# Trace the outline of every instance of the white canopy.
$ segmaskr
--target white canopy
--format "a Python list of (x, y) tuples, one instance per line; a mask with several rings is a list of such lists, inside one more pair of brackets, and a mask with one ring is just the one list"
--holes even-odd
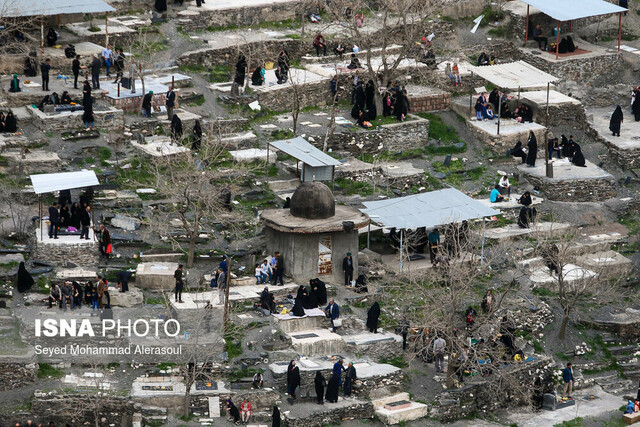
[(484, 205), (454, 188), (440, 190), (403, 197), (378, 201), (362, 202), (367, 209), (361, 209), (362, 212), (368, 214), (373, 221), (386, 227), (401, 229), (414, 229), (422, 227), (430, 228), (452, 223), (491, 216), (500, 215), (500, 212)]
[(538, 9), (543, 13), (558, 21), (564, 22), (588, 17), (625, 12), (627, 9), (602, 0), (521, 0), (525, 3)]
[(0, 0), (0, 16), (5, 17), (52, 16), (66, 14), (83, 14), (111, 12), (117, 10), (102, 0)]
[(300, 161), (313, 167), (332, 166), (340, 165), (340, 162), (317, 148), (303, 138), (299, 136), (291, 139), (274, 141), (269, 143), (270, 146), (282, 151)]
[(502, 89), (510, 89), (515, 90), (519, 89), (546, 88), (548, 83), (554, 83), (560, 79), (543, 71), (538, 69), (524, 61), (521, 60), (516, 62), (484, 66), (470, 66), (472, 72)]
[(83, 170), (81, 171), (61, 173), (46, 174), (30, 175), (35, 194), (41, 194), (55, 191), (88, 187), (99, 185), (99, 182), (93, 170)]

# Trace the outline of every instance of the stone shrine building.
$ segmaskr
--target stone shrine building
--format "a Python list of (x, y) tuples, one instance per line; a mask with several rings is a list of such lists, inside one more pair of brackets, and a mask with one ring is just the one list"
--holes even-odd
[(358, 271), (358, 259), (359, 229), (369, 224), (369, 216), (352, 207), (336, 205), (333, 193), (325, 184), (318, 182), (304, 182), (296, 190), (291, 198), (290, 208), (266, 210), (261, 213), (261, 219), (265, 227), (266, 246), (269, 254), (273, 255), (276, 250), (283, 255), (285, 268), (284, 274), (301, 283), (316, 277), (337, 283), (345, 282), (341, 263), (348, 252), (352, 254), (354, 269), (354, 281)]

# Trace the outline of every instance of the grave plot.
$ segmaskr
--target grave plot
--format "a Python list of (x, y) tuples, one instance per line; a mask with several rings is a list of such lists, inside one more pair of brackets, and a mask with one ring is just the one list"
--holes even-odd
[[(342, 64), (346, 62), (348, 66), (352, 52), (345, 52), (342, 58), (336, 55), (332, 55), (329, 49), (327, 51), (328, 55), (324, 56), (308, 55), (304, 55), (300, 58), (303, 65), (318, 63), (328, 63), (332, 62), (335, 64)], [(385, 52), (387, 55), (399, 53), (404, 47), (400, 45), (393, 44), (386, 47)], [(355, 55), (361, 62), (365, 60), (367, 56), (368, 50), (364, 49), (354, 53)], [(371, 54), (375, 57), (380, 55), (382, 51), (382, 48), (371, 48)]]
[(57, 153), (39, 149), (30, 150), (23, 153), (23, 150), (10, 149), (3, 152), (2, 155), (7, 160), (10, 167), (13, 167), (25, 173), (58, 172), (60, 169), (62, 162)]
[[(314, 73), (327, 78), (332, 78), (336, 73), (349, 75), (351, 74), (355, 74), (356, 69), (346, 68), (349, 64), (350, 60), (346, 54), (344, 58), (341, 62), (329, 63), (314, 63), (305, 65), (306, 69)], [(425, 64), (414, 59), (405, 58), (398, 64), (397, 69), (403, 72), (410, 73), (418, 69), (425, 69), (429, 67)], [(366, 61), (361, 61), (362, 68), (369, 66), (374, 70), (380, 70), (383, 66), (383, 61), (382, 57), (371, 57), (371, 63), (367, 65)], [(392, 55), (387, 56), (387, 64), (390, 64), (397, 59)], [(366, 70), (360, 69), (361, 75)]]
[[(286, 284), (283, 286), (271, 286), (262, 284), (256, 285), (232, 286), (229, 290), (229, 301), (233, 302), (250, 301), (259, 301), (260, 295), (266, 285), (270, 291), (276, 295), (288, 294), (295, 291), (299, 285), (295, 284)], [(201, 309), (209, 305), (216, 307), (220, 307), (223, 305), (219, 290), (217, 288), (213, 290), (202, 292), (190, 292), (182, 294), (183, 304), (177, 303), (171, 299), (169, 302), (173, 308), (181, 310), (190, 310)], [(136, 275), (136, 281), (140, 280)], [(255, 284), (255, 278), (252, 279)], [(173, 269), (171, 274), (173, 275)], [(175, 282), (172, 284), (172, 288)]]
[(616, 191), (614, 185), (615, 181), (614, 177), (606, 171), (587, 160), (586, 167), (579, 167), (574, 165), (567, 159), (554, 159), (550, 162), (553, 166), (553, 178), (546, 177), (546, 167), (543, 160), (538, 159), (534, 168), (519, 164), (518, 169), (529, 183), (535, 186), (539, 186), (548, 199), (562, 201), (592, 201), (597, 202), (616, 196)]
[(489, 239), (510, 239), (519, 238), (531, 234), (540, 233), (551, 234), (564, 231), (573, 225), (566, 223), (544, 222), (539, 222), (528, 228), (521, 228), (516, 224), (510, 224), (500, 227), (487, 228), (484, 232), (485, 237)]
[(318, 308), (313, 309), (305, 309), (305, 316), (300, 317), (294, 316), (290, 313), (285, 315), (276, 313), (271, 315), (275, 318), (275, 324), (282, 332), (289, 333), (299, 331), (320, 329), (324, 326), (328, 326), (324, 320), (326, 317), (324, 312)]
[[(574, 264), (566, 264), (563, 269), (563, 277), (565, 282), (567, 283), (589, 279), (594, 277), (598, 274), (592, 271)], [(542, 286), (542, 285), (546, 288), (554, 288), (557, 284), (557, 275), (550, 274), (550, 270), (544, 265), (533, 270), (530, 279), (535, 285)]]
[[(518, 209), (519, 210), (524, 205), (518, 204), (517, 200), (521, 197), (521, 193), (513, 191), (510, 198), (506, 201), (494, 203), (489, 200), (491, 199), (477, 199), (477, 201), (488, 207), (489, 207), (503, 211)], [(541, 204), (544, 200), (543, 198), (536, 196), (532, 196), (532, 206), (536, 206)]]
[(331, 328), (325, 329), (315, 329), (294, 331), (284, 334), (291, 342), (292, 348), (299, 354), (315, 356), (313, 355), (339, 354), (344, 349), (344, 340), (342, 336), (336, 333), (331, 333)]
[(329, 86), (329, 78), (323, 74), (319, 74), (312, 70), (291, 68), (289, 77), (285, 83), (278, 84), (275, 74), (275, 70), (266, 70), (265, 75), (265, 84), (262, 86), (250, 86), (256, 95), (257, 99), (261, 106), (274, 110), (280, 110), (288, 108), (292, 105), (293, 99), (292, 85), (296, 85), (299, 92), (298, 97), (301, 99), (300, 108), (313, 105), (323, 105), (330, 99)]
[(633, 265), (631, 260), (617, 252), (610, 250), (609, 251), (605, 251), (582, 255), (577, 259), (577, 263), (584, 268), (594, 268), (599, 271), (601, 276), (607, 277), (612, 276), (619, 276), (628, 274), (633, 270)]
[(410, 397), (408, 393), (400, 393), (395, 395), (373, 401), (375, 413), (381, 420), (384, 424), (389, 425), (397, 424), (403, 422), (415, 420), (426, 416), (428, 412), (428, 406), (421, 403), (411, 401)]
[[(167, 71), (153, 75), (145, 76), (145, 92), (153, 91), (152, 102), (152, 112), (164, 111), (166, 95), (173, 83), (177, 94), (176, 101), (176, 108), (180, 103), (180, 87), (188, 86), (191, 81), (191, 77), (186, 75), (175, 72)], [(139, 79), (135, 79), (135, 92), (120, 85), (114, 84), (111, 80), (101, 83), (101, 90), (105, 95), (106, 100), (114, 106), (127, 112), (138, 112), (141, 105), (142, 98), (145, 94), (142, 89), (142, 81)]]
[(621, 126), (620, 137), (611, 135), (613, 134), (609, 129), (610, 120), (614, 110), (615, 106), (608, 108), (588, 108), (587, 113), (592, 126), (598, 134), (599, 138), (603, 141), (618, 164), (629, 169), (637, 175), (634, 171), (640, 166), (640, 122), (636, 122), (626, 106), (622, 106), (624, 116), (624, 120)]
[[(82, 106), (77, 106), (70, 111), (65, 109), (61, 110), (61, 106), (46, 105), (43, 111), (32, 106), (27, 109), (33, 117), (33, 121), (36, 127), (40, 129), (44, 132), (63, 132), (84, 129), (84, 124), (82, 120), (82, 116), (84, 112)], [(93, 111), (96, 128), (109, 129), (115, 131), (124, 131), (124, 112), (120, 109), (113, 107), (95, 105)]]
[(370, 419), (373, 415), (373, 406), (370, 401), (353, 398), (345, 398), (341, 395), (336, 403), (326, 403), (323, 405), (318, 405), (314, 402), (305, 402), (297, 403), (289, 408), (284, 413), (285, 422), (287, 426), (296, 427), (305, 427), (312, 425), (337, 424), (345, 420), (360, 419)]
[[(573, 129), (587, 129), (588, 125), (584, 107), (580, 101), (555, 90), (549, 90), (549, 127), (559, 126), (564, 123), (571, 123)], [(520, 96), (520, 103), (524, 103), (528, 105), (532, 108), (534, 121), (544, 126), (546, 121), (547, 90), (540, 90), (538, 91), (532, 91), (522, 92)], [(513, 107), (516, 107), (514, 102)]]
[(166, 136), (149, 136), (143, 138), (143, 143), (133, 140), (130, 142), (132, 147), (133, 147), (147, 155), (154, 157), (178, 156), (183, 155), (189, 151), (189, 148), (178, 144), (172, 141), (170, 137)]
[(170, 291), (175, 288), (174, 272), (178, 269), (178, 263), (163, 263), (157, 262), (155, 263), (139, 263), (136, 268), (136, 285), (141, 288), (166, 290)]
[(242, 162), (251, 162), (255, 161), (275, 163), (276, 161), (276, 154), (275, 150), (271, 150), (271, 154), (267, 149), (250, 148), (246, 149), (231, 151), (229, 153), (235, 161)]

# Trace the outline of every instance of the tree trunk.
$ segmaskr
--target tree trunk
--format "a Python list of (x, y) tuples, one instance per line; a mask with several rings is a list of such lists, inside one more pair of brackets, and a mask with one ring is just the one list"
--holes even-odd
[(193, 230), (191, 233), (190, 237), (188, 253), (187, 267), (191, 268), (193, 266), (195, 254), (195, 247), (197, 234), (197, 230)]
[(565, 312), (563, 316), (558, 337), (559, 340), (564, 340), (566, 335), (566, 329), (568, 324), (569, 318), (569, 313)]
[[(186, 385), (186, 387), (184, 399), (184, 411), (183, 416), (184, 414), (185, 419), (188, 419), (190, 414), (189, 415), (190, 401), (190, 390), (192, 382), (193, 381), (187, 381), (185, 385)], [(191, 375), (190, 373), (186, 375)]]

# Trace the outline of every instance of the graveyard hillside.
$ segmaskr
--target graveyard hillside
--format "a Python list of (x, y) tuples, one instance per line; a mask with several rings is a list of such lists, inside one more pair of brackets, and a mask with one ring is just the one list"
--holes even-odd
[(0, 426), (247, 426), (262, 427), (455, 426), (620, 427), (640, 422), (640, 0), (0, 0)]

